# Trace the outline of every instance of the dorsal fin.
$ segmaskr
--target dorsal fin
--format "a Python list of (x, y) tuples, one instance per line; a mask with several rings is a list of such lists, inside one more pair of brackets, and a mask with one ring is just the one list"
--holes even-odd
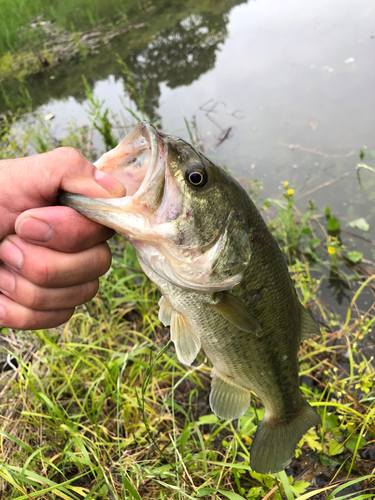
[(316, 321), (306, 309), (301, 305), (301, 341), (309, 339), (317, 335), (320, 335), (320, 329)]

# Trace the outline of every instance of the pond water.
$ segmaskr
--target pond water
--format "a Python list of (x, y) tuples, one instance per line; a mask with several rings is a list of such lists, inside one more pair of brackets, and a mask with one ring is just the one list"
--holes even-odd
[[(89, 123), (81, 75), (85, 75), (97, 96), (116, 114), (124, 113), (124, 101), (136, 110), (130, 98), (125, 96), (117, 54), (128, 64), (138, 90), (147, 79), (146, 110), (151, 119), (158, 121), (162, 130), (189, 139), (183, 116), (190, 120), (195, 115), (202, 144), (207, 154), (230, 169), (236, 177), (255, 178), (263, 185), (262, 197), (279, 197), (282, 180), (294, 183), (299, 208), (304, 211), (310, 197), (321, 214), (328, 204), (348, 231), (371, 240), (375, 240), (375, 174), (363, 171), (364, 190), (360, 190), (354, 166), (360, 162), (375, 167), (375, 5), (373, 0), (317, 0), (313, 1), (290, 0), (280, 3), (269, 0), (184, 2), (179, 1), (139, 3), (127, 12), (124, 3), (111, 0), (107, 13), (118, 19), (120, 5), (122, 16), (127, 14), (130, 22), (147, 24), (113, 39), (96, 53), (27, 79), (26, 84), (34, 105), (43, 116), (51, 112), (56, 116), (51, 126), (57, 135), (64, 135), (72, 117), (80, 124)], [(343, 240), (350, 249), (359, 249), (367, 260), (375, 260), (369, 243), (344, 233)], [(335, 287), (328, 279), (321, 292), (324, 297), (343, 295), (342, 305), (348, 307), (345, 288), (332, 291)], [(369, 232), (348, 228), (344, 224), (363, 216), (370, 225)], [(105, 2), (97, 2), (97, 15), (104, 15)], [(10, 96), (16, 98), (18, 90), (8, 89)], [(128, 114), (129, 127), (134, 122)], [(361, 149), (364, 153), (363, 159), (358, 158)], [(97, 136), (96, 145), (103, 148)]]

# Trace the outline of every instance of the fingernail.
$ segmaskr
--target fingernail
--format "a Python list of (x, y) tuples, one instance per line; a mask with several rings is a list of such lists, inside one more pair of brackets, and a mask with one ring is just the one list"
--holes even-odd
[(4, 305), (3, 307), (0, 303), (0, 321), (4, 319), (5, 319), (6, 315), (6, 311), (4, 307)]
[(105, 189), (113, 196), (121, 197), (126, 195), (126, 189), (124, 185), (120, 181), (113, 177), (97, 169), (94, 172), (94, 176), (95, 180), (99, 185)]
[(0, 245), (0, 260), (9, 265), (17, 269), (21, 269), (23, 265), (23, 255), (20, 249), (14, 244), (8, 241), (3, 241)]
[(3, 267), (0, 267), (0, 290), (11, 293), (14, 291), (15, 285), (15, 277), (13, 273)]
[(47, 242), (51, 240), (53, 235), (53, 229), (48, 223), (43, 220), (32, 217), (27, 217), (21, 221), (16, 230), (17, 234), (24, 239), (36, 241), (41, 242)]

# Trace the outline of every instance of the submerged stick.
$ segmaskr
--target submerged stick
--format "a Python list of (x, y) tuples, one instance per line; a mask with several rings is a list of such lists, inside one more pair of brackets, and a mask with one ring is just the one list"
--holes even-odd
[(302, 193), (294, 198), (297, 200), (314, 192), (322, 188), (330, 185), (348, 176), (348, 171), (340, 176), (331, 180), (321, 184), (310, 190), (303, 193)]
[(314, 154), (328, 158), (344, 158), (353, 156), (354, 153), (340, 154), (333, 154), (325, 153), (320, 151), (316, 151), (316, 150), (311, 148), (307, 148), (297, 145), (292, 145), (281, 142), (278, 142), (279, 145), (284, 147), (288, 147), (290, 149), (298, 149), (302, 151)]

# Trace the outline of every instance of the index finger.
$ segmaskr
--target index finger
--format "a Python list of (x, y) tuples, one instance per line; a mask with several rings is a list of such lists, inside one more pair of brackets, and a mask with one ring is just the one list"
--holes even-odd
[(19, 215), (15, 223), (15, 233), (23, 239), (33, 243), (63, 252), (78, 252), (90, 248), (99, 243), (106, 241), (114, 234), (113, 230), (101, 225), (86, 218), (82, 215), (71, 208), (59, 206), (45, 207), (28, 210)]

